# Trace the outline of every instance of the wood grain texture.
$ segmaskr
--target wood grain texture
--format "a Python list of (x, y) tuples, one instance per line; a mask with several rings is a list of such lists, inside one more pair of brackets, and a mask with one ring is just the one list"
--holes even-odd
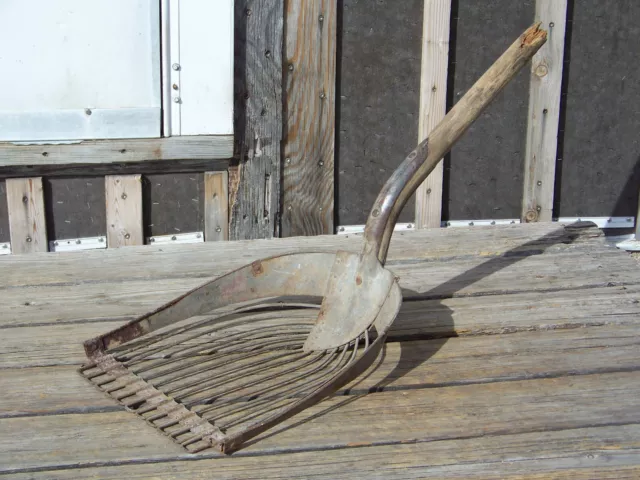
[(532, 60), (529, 100), (529, 105), (524, 175), (524, 184), (521, 219), (525, 221), (552, 221), (555, 180), (555, 172), (558, 143), (558, 135), (565, 41), (567, 10), (567, 0), (536, 0), (536, 20), (541, 21), (549, 32), (547, 43), (538, 51)]
[(229, 213), (228, 172), (205, 172), (204, 177), (204, 199), (205, 215), (204, 222), (205, 230), (204, 234), (205, 241), (220, 241), (229, 239)]
[(329, 457), (324, 451), (311, 451), (292, 454), (278, 453), (259, 457), (205, 458), (185, 462), (169, 457), (156, 457), (156, 461), (144, 464), (120, 464), (114, 461), (101, 466), (76, 464), (62, 470), (14, 474), (11, 478), (18, 480), (47, 479), (74, 480), (85, 479), (106, 480), (163, 478), (169, 480), (198, 480), (210, 477), (213, 471), (218, 479), (259, 478), (313, 478), (324, 477), (343, 480), (365, 478), (402, 480), (430, 478), (501, 480), (547, 480), (551, 478), (559, 480), (629, 480), (639, 478), (637, 439), (640, 434), (640, 425), (626, 425), (617, 427), (583, 428), (574, 430), (472, 438), (401, 444), (346, 448), (332, 450)]
[[(424, 0), (420, 93), (419, 142), (427, 138), (431, 131), (445, 115), (446, 109), (449, 53), (450, 22), (451, 10), (451, 0)], [(440, 228), (442, 217), (443, 179), (444, 167), (442, 160), (420, 186), (416, 192), (416, 228), (429, 228)]]
[[(446, 388), (382, 392), (359, 396), (339, 396), (330, 398), (287, 421), (244, 449), (242, 453), (272, 453), (344, 448), (355, 445), (366, 446), (383, 438), (386, 444), (409, 442), (429, 442), (468, 438), (536, 433), (543, 439), (552, 424), (555, 431), (590, 427), (635, 424), (640, 422), (640, 372), (628, 372), (611, 375), (601, 374), (472, 385), (455, 386)], [(97, 462), (174, 457), (182, 453), (177, 446), (140, 420), (131, 417), (131, 412), (119, 412), (9, 418), (0, 420), (0, 431), (10, 433), (0, 436), (0, 472), (36, 467), (50, 467)]]
[(235, 58), (234, 62), (235, 90), (234, 128), (238, 163), (230, 200), (230, 238), (234, 240), (278, 237), (280, 220), (281, 149), (282, 131), (282, 56), (283, 34), (283, 1), (257, 0), (237, 0), (235, 4)]
[[(383, 352), (367, 371), (339, 391), (336, 395), (358, 395), (367, 392), (416, 388), (431, 388), (555, 377), (588, 375), (598, 373), (622, 371), (640, 368), (639, 340), (636, 325), (592, 327), (534, 331), (524, 331), (510, 334), (469, 336), (444, 339), (405, 341), (388, 341)], [(82, 353), (77, 340), (74, 351), (63, 344), (59, 355), (61, 365), (4, 369), (0, 377), (0, 385), (4, 393), (0, 400), (0, 417), (6, 417), (116, 410), (113, 401), (91, 385), (79, 374), (74, 365), (62, 365), (69, 357), (79, 364)], [(460, 317), (465, 314), (473, 316), (472, 309), (458, 311)]]
[(8, 212), (12, 253), (32, 253), (48, 251), (44, 201), (42, 180), (39, 176), (34, 178), (12, 179), (6, 179), (7, 208)]
[(128, 176), (105, 176), (105, 190), (107, 230), (107, 245), (111, 248), (133, 245), (140, 245), (144, 244), (142, 220), (142, 187), (140, 175), (132, 175)]
[(285, 21), (286, 94), (284, 100), (286, 131), (284, 148), (282, 236), (304, 236), (334, 233), (334, 163), (336, 84), (336, 42), (337, 0), (320, 0), (312, 2), (301, 0), (291, 0), (287, 2)]
[(233, 156), (233, 135), (220, 135), (218, 136), (194, 136), (140, 139), (105, 140), (85, 141), (70, 144), (18, 145), (11, 143), (0, 143), (0, 166), (7, 167), (55, 165), (146, 162), (158, 160), (203, 159), (227, 159)]

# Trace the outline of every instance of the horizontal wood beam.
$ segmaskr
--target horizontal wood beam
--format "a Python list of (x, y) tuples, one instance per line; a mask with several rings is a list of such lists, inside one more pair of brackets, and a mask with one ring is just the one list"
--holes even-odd
[(163, 138), (108, 140), (83, 141), (76, 143), (54, 144), (20, 144), (4, 142), (0, 143), (0, 167), (35, 167), (83, 164), (87, 165), (100, 164), (122, 164), (142, 162), (190, 159), (198, 160), (227, 159), (233, 157), (233, 135), (216, 135), (212, 136), (182, 136)]

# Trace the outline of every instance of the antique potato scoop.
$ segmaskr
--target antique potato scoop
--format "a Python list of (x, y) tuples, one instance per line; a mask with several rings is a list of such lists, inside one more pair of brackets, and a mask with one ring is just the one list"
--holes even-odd
[(214, 447), (229, 454), (250, 439), (328, 396), (372, 365), (401, 306), (402, 296), (396, 277), (384, 266), (394, 225), (405, 202), (488, 104), (546, 42), (546, 33), (536, 23), (521, 35), (462, 98), (425, 140), (405, 159), (384, 186), (372, 207), (364, 233), (364, 243), (360, 253), (339, 252), (312, 252), (288, 254), (259, 260), (208, 282), (161, 307), (114, 330), (84, 343), (89, 362), (81, 367), (81, 374), (117, 401), (192, 452)]

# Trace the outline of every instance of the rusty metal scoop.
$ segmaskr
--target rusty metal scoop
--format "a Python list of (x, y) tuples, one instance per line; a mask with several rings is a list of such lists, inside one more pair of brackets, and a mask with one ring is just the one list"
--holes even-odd
[(369, 367), (377, 356), (403, 301), (396, 277), (383, 266), (396, 219), (408, 198), (479, 114), (546, 41), (546, 33), (536, 24), (523, 33), (454, 107), (426, 140), (410, 153), (382, 189), (373, 206), (365, 228), (364, 245), (360, 253), (336, 252), (293, 253), (260, 260), (206, 283), (158, 309), (83, 344), (90, 362), (80, 367), (81, 374), (106, 393), (191, 452), (216, 447), (227, 454), (241, 447), (244, 442), (330, 395)]

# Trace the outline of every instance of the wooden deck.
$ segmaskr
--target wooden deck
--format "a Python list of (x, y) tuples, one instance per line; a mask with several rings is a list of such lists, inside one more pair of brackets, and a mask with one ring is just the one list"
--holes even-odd
[(151, 309), (214, 276), (264, 256), (302, 248), (359, 249), (361, 236), (331, 236), (294, 239), (138, 247), (78, 253), (17, 255), (0, 258), (0, 473), (15, 478), (160, 478), (183, 479), (210, 478), (508, 478), (609, 479), (640, 478), (640, 266), (627, 254), (607, 245), (598, 229), (539, 224), (397, 233), (393, 240), (388, 265), (401, 278), (405, 302), (377, 364), (342, 392), (272, 430), (229, 458), (212, 452), (189, 456), (170, 440), (118, 406), (79, 376), (75, 368), (84, 360), (81, 342)]

